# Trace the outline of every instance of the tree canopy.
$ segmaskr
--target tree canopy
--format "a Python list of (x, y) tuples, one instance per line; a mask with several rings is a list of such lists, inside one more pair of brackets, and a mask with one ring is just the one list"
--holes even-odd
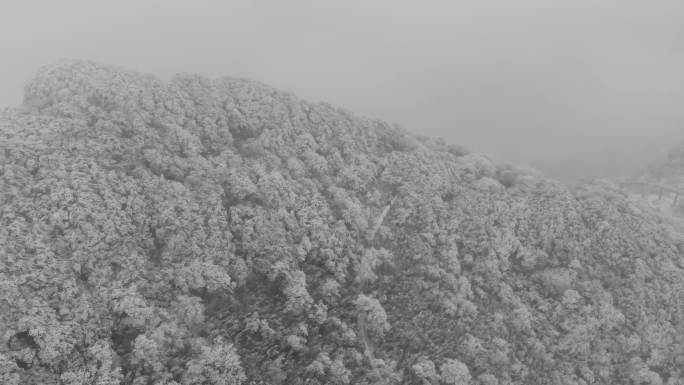
[(442, 141), (415, 137), (399, 127), (322, 104), (313, 104), (253, 81), (228, 78), (215, 80), (182, 74), (165, 83), (153, 77), (87, 61), (71, 61), (43, 68), (27, 85), (23, 106), (0, 111), (0, 381), (4, 384), (198, 385), (259, 384), (559, 384), (684, 384), (684, 261), (672, 236), (656, 215), (640, 209), (614, 184), (594, 181), (571, 189), (527, 169), (501, 164)]

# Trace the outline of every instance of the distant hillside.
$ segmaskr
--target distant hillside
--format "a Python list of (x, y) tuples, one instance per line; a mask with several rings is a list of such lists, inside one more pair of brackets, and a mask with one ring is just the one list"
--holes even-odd
[(684, 141), (682, 141), (673, 146), (664, 156), (652, 163), (644, 173), (644, 177), (657, 178), (678, 178), (684, 176)]
[(668, 223), (679, 233), (678, 237), (684, 239), (684, 142), (676, 145), (662, 157), (653, 162), (647, 167), (637, 172), (633, 176), (616, 179), (617, 183), (628, 192), (631, 200), (651, 210)]
[(285, 384), (684, 384), (684, 263), (678, 242), (658, 215), (629, 200), (628, 194), (614, 184), (595, 182), (571, 190), (530, 170), (493, 164), (489, 159), (445, 143), (413, 138), (402, 129), (322, 104), (311, 104), (256, 82), (229, 78), (215, 80), (181, 74), (166, 84), (150, 76), (79, 60), (43, 68), (28, 84), (23, 106), (0, 113), (0, 384), (164, 384), (168, 385)]
[(535, 161), (529, 161), (532, 166), (541, 170), (548, 176), (570, 184), (597, 178), (610, 179), (621, 177), (631, 177), (639, 175), (646, 167), (662, 158), (658, 146), (650, 144), (641, 148), (609, 147), (591, 151), (578, 152), (574, 151), (570, 154), (563, 154), (550, 155)]

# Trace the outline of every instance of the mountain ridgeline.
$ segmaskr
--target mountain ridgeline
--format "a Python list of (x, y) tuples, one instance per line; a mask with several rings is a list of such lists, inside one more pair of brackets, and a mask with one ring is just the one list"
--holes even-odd
[(486, 158), (441, 141), (414, 137), (396, 126), (357, 116), (325, 104), (313, 104), (255, 82), (229, 78), (216, 80), (181, 74), (166, 83), (149, 76), (91, 62), (74, 61), (43, 68), (27, 85), (23, 107), (0, 111), (0, 384), (198, 385), (269, 384), (416, 384), (487, 385), (684, 384), (684, 260), (678, 243), (657, 215), (630, 202), (626, 193), (611, 183), (593, 182), (570, 189), (531, 170), (494, 164)]

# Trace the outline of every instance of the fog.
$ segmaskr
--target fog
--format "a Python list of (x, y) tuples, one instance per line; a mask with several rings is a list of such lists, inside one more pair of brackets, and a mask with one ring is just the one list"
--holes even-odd
[(228, 76), (253, 78), (313, 101), (326, 101), (364, 115), (395, 122), (416, 133), (441, 137), (502, 161), (531, 164), (562, 180), (627, 173), (650, 161), (683, 137), (684, 118), (684, 23), (684, 3), (679, 0), (556, 0), (402, 1), (398, 0), (334, 1), (316, 0), (172, 1), (0, 1), (0, 106), (20, 105), (25, 81), (41, 66), (61, 59), (82, 58), (113, 64), (167, 78), (177, 72), (191, 72), (213, 77)]

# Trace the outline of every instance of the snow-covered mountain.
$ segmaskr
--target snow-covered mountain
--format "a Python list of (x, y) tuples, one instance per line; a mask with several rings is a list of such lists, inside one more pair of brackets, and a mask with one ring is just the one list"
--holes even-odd
[(251, 80), (180, 75), (165, 84), (154, 77), (91, 62), (77, 61), (45, 67), (27, 84), (24, 105), (0, 112), (0, 382), (6, 384), (679, 384), (684, 382), (684, 262), (677, 237), (663, 219), (615, 183), (595, 181), (572, 189), (528, 169), (496, 164), (484, 157), (442, 142), (414, 138), (401, 128), (322, 104), (313, 104)]

